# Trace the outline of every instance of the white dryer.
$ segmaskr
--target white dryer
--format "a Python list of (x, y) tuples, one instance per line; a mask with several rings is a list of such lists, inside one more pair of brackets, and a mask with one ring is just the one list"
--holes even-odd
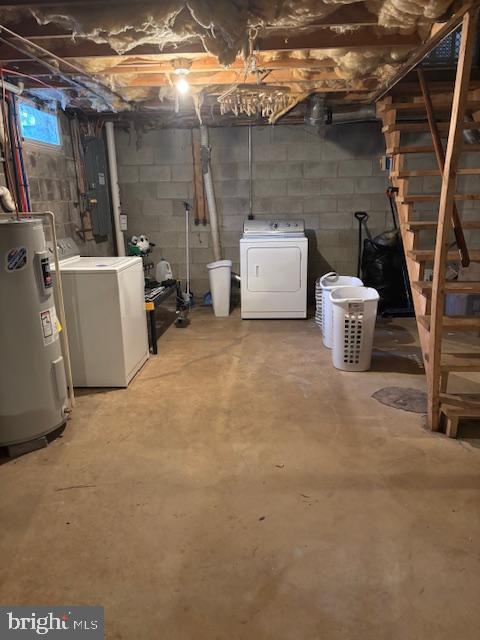
[(243, 232), (240, 244), (241, 294), (241, 317), (245, 319), (264, 318), (306, 318), (308, 241), (304, 228), (304, 221), (296, 219), (268, 220), (245, 220)]

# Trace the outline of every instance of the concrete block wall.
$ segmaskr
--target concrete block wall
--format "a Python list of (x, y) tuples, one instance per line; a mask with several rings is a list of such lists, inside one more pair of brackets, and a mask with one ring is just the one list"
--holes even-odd
[(52, 210), (56, 217), (57, 234), (59, 238), (70, 236), (74, 238), (80, 249), (82, 255), (94, 256), (99, 255), (113, 255), (113, 242), (110, 236), (107, 241), (98, 242), (94, 241), (83, 242), (77, 231), (81, 226), (78, 204), (79, 199), (71, 139), (67, 117), (59, 111), (59, 121), (61, 129), (62, 145), (60, 149), (53, 149), (37, 144), (24, 142), (24, 156), (30, 187), (30, 191), (33, 211)]
[[(309, 273), (311, 281), (320, 274), (332, 269), (348, 274), (355, 272), (357, 256), (357, 224), (353, 217), (355, 211), (364, 210), (369, 213), (372, 233), (378, 233), (390, 226), (390, 214), (386, 197), (387, 176), (379, 170), (379, 158), (384, 152), (384, 141), (378, 123), (333, 126), (321, 134), (302, 125), (253, 127), (253, 213), (260, 218), (285, 217), (304, 218), (310, 239)], [(156, 244), (152, 259), (158, 261), (162, 255), (171, 262), (177, 277), (185, 277), (185, 230), (182, 200), (194, 198), (191, 138), (191, 131), (186, 129), (153, 130), (138, 140), (128, 132), (118, 131), (116, 136), (122, 206), (128, 216), (128, 236), (145, 232)], [(210, 144), (212, 148), (212, 167), (225, 257), (233, 260), (233, 268), (239, 272), (239, 240), (249, 204), (248, 161), (248, 131), (246, 127), (210, 128)], [(196, 226), (190, 223), (192, 288), (198, 296), (208, 289), (207, 263), (213, 259), (209, 227)]]

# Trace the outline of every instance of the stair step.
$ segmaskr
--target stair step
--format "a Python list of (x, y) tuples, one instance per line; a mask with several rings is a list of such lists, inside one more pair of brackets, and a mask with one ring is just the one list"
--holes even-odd
[[(402, 227), (408, 231), (429, 230), (433, 230), (437, 228), (437, 221), (411, 221), (402, 223)], [(462, 227), (465, 229), (480, 229), (480, 220), (476, 220), (472, 221), (468, 220), (469, 221), (462, 221)]]
[[(443, 327), (445, 330), (466, 331), (480, 331), (480, 316), (443, 316)], [(417, 320), (428, 332), (430, 329), (430, 315), (417, 315)]]
[[(428, 176), (439, 177), (441, 176), (439, 169), (433, 169), (431, 170), (422, 170), (402, 171), (395, 173), (391, 173), (391, 177), (401, 178), (420, 177)], [(480, 175), (480, 168), (463, 168), (456, 171), (457, 175)]]
[(459, 418), (480, 418), (480, 404), (473, 403), (466, 398), (449, 394), (440, 394), (444, 396), (444, 398), (441, 397), (440, 410), (445, 417), (445, 431), (447, 436), (453, 438), (457, 437)]
[[(416, 250), (407, 250), (407, 256), (413, 260), (417, 262), (433, 262), (435, 253), (433, 249), (431, 250), (420, 249)], [(473, 262), (480, 262), (480, 250), (470, 250), (469, 253), (470, 260)], [(447, 259), (450, 261), (455, 261), (460, 259), (458, 251), (449, 251)]]
[[(425, 112), (425, 104), (423, 100), (419, 101), (405, 102), (398, 102), (384, 105), (382, 110), (386, 111), (397, 110), (395, 111), (421, 112)], [(450, 111), (452, 102), (451, 100), (443, 100), (439, 101), (433, 102), (433, 107), (434, 111), (439, 110), (443, 110)], [(467, 102), (467, 111), (473, 111), (480, 110), (480, 101), (476, 100), (471, 100)]]
[[(476, 394), (462, 394), (440, 393), (440, 401), (450, 407), (452, 412), (471, 411), (480, 411), (480, 395)], [(457, 413), (457, 415), (461, 415), (468, 417), (466, 413)], [(477, 417), (474, 412), (474, 417)]]
[[(435, 202), (440, 200), (440, 194), (438, 193), (436, 194), (414, 194), (408, 195), (403, 197), (402, 202), (403, 204), (407, 204), (417, 202)], [(467, 201), (480, 200), (480, 193), (476, 193), (474, 194), (455, 194), (455, 201)]]
[[(475, 293), (480, 293), (480, 281), (447, 281), (445, 284), (445, 291), (451, 293), (460, 293), (464, 294)], [(426, 297), (430, 297), (432, 289), (432, 282), (428, 281), (413, 281), (411, 284), (413, 288)]]
[(480, 371), (480, 353), (442, 353), (441, 358), (441, 363), (440, 367), (442, 371), (455, 371), (459, 372), (464, 371)]
[[(382, 133), (403, 132), (430, 132), (430, 127), (428, 122), (396, 122), (398, 123), (385, 125), (382, 129)], [(461, 126), (463, 130), (473, 130), (480, 129), (480, 122), (469, 121), (471, 122), (463, 122)], [(450, 122), (437, 122), (436, 125), (440, 134), (448, 134)]]
[[(387, 155), (406, 154), (415, 154), (434, 153), (434, 149), (433, 146), (423, 145), (404, 145), (406, 146), (392, 147), (387, 148), (386, 153)], [(465, 151), (477, 152), (480, 151), (480, 144), (462, 144), (462, 150)]]

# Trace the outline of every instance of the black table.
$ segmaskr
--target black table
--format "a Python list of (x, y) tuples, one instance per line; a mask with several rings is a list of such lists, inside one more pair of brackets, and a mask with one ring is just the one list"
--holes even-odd
[(147, 320), (149, 339), (149, 348), (151, 353), (157, 354), (157, 333), (155, 313), (156, 309), (168, 298), (173, 294), (177, 294), (177, 284), (166, 285), (164, 290), (152, 296), (148, 294), (152, 291), (148, 289), (145, 290), (145, 308), (147, 315)]

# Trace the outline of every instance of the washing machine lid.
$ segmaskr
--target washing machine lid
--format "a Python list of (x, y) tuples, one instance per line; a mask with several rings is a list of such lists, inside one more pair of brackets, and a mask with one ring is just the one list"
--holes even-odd
[(141, 257), (87, 257), (73, 256), (60, 261), (60, 268), (62, 273), (68, 272), (75, 273), (117, 273), (138, 263), (142, 263)]
[(245, 219), (243, 229), (243, 237), (268, 237), (272, 239), (280, 237), (304, 237), (305, 233), (305, 229), (304, 220), (300, 219), (255, 219), (253, 220)]

